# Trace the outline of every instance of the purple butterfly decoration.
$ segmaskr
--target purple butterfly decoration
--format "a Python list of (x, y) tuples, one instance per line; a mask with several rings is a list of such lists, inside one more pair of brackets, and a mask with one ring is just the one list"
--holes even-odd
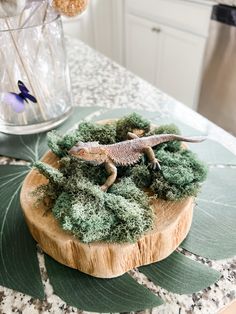
[(35, 97), (29, 94), (29, 91), (22, 81), (19, 80), (18, 83), (18, 87), (20, 91), (18, 94), (13, 92), (5, 93), (4, 96), (4, 102), (12, 107), (13, 110), (18, 113), (23, 112), (25, 108), (25, 102), (28, 103), (28, 99), (29, 100), (34, 103), (37, 103), (37, 101)]

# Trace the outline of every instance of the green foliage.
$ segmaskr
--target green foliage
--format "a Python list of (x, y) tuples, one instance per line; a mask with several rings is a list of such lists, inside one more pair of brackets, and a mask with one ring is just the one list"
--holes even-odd
[(165, 124), (167, 125), (162, 125), (156, 128), (155, 128), (151, 131), (150, 131), (148, 135), (161, 134), (176, 134), (180, 135), (180, 131), (178, 127), (174, 124)]
[(180, 134), (178, 128), (173, 125), (163, 125), (150, 132), (150, 123), (135, 113), (119, 120), (115, 123), (103, 125), (87, 122), (81, 123), (77, 130), (67, 133), (64, 137), (56, 132), (50, 132), (48, 136), (50, 148), (60, 157), (60, 171), (40, 162), (35, 163), (35, 167), (49, 179), (49, 184), (36, 192), (40, 195), (45, 190), (45, 196), (50, 196), (54, 203), (52, 207), (53, 214), (59, 221), (63, 229), (69, 231), (82, 241), (88, 243), (93, 241), (122, 242), (134, 242), (143, 234), (152, 228), (153, 220), (153, 214), (149, 204), (148, 197), (142, 189), (149, 187), (157, 197), (169, 200), (177, 200), (192, 195), (196, 195), (200, 187), (200, 183), (206, 178), (206, 170), (203, 164), (199, 162), (194, 154), (181, 148), (181, 143), (176, 141), (159, 145), (154, 148), (154, 153), (161, 164), (162, 170), (152, 170), (149, 166), (149, 162), (145, 156), (136, 165), (127, 167), (118, 167), (118, 181), (105, 193), (101, 191), (100, 185), (104, 184), (108, 175), (103, 165), (92, 165), (66, 153), (77, 141), (97, 141), (103, 144), (112, 144), (118, 139), (122, 140), (126, 139), (127, 133), (136, 129), (142, 130), (145, 135), (169, 133)]
[[(166, 125), (161, 125), (160, 127), (156, 128), (149, 133), (148, 135), (161, 134), (175, 134), (180, 135), (180, 131), (178, 127), (176, 125), (172, 124), (168, 124)], [(170, 141), (172, 142), (162, 143), (155, 148), (159, 150), (164, 148), (166, 150), (173, 152), (179, 151), (181, 147), (181, 142), (179, 141)]]
[[(63, 157), (60, 161), (61, 168), (60, 169), (66, 178), (70, 178), (71, 182), (72, 185), (76, 185), (76, 181), (80, 181), (81, 177), (83, 177), (88, 178), (92, 183), (101, 185), (106, 182), (107, 174), (104, 165), (97, 165), (96, 167), (92, 166), (91, 165), (90, 163), (82, 161), (72, 156)], [(73, 174), (73, 178), (71, 178), (71, 174)], [(74, 190), (73, 186), (72, 187)]]
[(40, 161), (33, 163), (33, 166), (50, 181), (50, 183), (58, 186), (62, 186), (65, 182), (65, 179), (62, 173), (58, 170)]
[(89, 122), (83, 122), (79, 124), (78, 129), (69, 132), (63, 136), (57, 131), (55, 129), (47, 134), (48, 146), (58, 157), (62, 157), (66, 155), (68, 150), (71, 148), (79, 141), (87, 142), (92, 141), (97, 141), (101, 144), (111, 144), (115, 143), (116, 133), (116, 127), (115, 123), (105, 125), (101, 125)]
[(115, 214), (116, 220), (114, 223), (113, 227), (110, 231), (109, 236), (109, 242), (133, 242), (137, 240), (140, 236), (142, 234), (152, 226), (152, 220), (149, 213), (147, 216), (142, 206), (138, 202), (130, 201), (119, 195), (114, 195), (108, 192), (105, 196), (105, 205), (107, 209), (108, 207), (108, 212), (112, 212)]
[(151, 228), (152, 224), (152, 212), (148, 205), (148, 199), (144, 192), (140, 191), (130, 179), (125, 179), (121, 182), (114, 185), (112, 190), (107, 193), (103, 193), (98, 186), (94, 185), (87, 179), (82, 177), (75, 183), (74, 179), (68, 181), (64, 188), (65, 192), (61, 193), (54, 204), (52, 211), (54, 215), (60, 222), (63, 229), (71, 232), (82, 241), (88, 243), (94, 241), (121, 242), (133, 242), (142, 234)]
[(63, 150), (68, 150), (72, 148), (78, 141), (82, 141), (82, 138), (78, 129), (74, 130), (73, 130), (64, 135), (65, 136), (58, 140), (58, 146)]
[(68, 212), (72, 205), (71, 199), (71, 195), (65, 192), (62, 192), (57, 198), (53, 207), (52, 210), (53, 213), (56, 218), (61, 220), (62, 219), (68, 214)]
[(140, 190), (135, 184), (131, 178), (122, 178), (118, 183), (114, 184), (113, 185), (110, 189), (109, 192), (114, 194), (119, 195), (125, 198), (126, 199), (136, 202), (140, 204), (144, 207), (149, 207), (148, 204), (148, 199), (147, 195)]
[(52, 209), (53, 205), (57, 199), (60, 194), (60, 190), (59, 188), (55, 189), (55, 185), (49, 182), (49, 183), (38, 186), (35, 190), (32, 191), (32, 196), (36, 198), (37, 199), (35, 203), (36, 206), (39, 206), (42, 202), (48, 209), (48, 210)]
[(47, 139), (48, 145), (49, 147), (56, 156), (61, 157), (64, 155), (63, 151), (59, 145), (58, 144), (61, 140), (62, 139), (62, 135), (56, 130), (53, 130), (47, 133)]
[(115, 140), (116, 136), (116, 125), (115, 123), (103, 125), (98, 124), (89, 122), (82, 122), (79, 126), (78, 131), (80, 135), (81, 141), (88, 142), (98, 141), (101, 144), (112, 144), (116, 142)]
[(129, 132), (133, 132), (134, 128), (135, 129), (143, 130), (145, 134), (146, 133), (149, 132), (150, 128), (150, 122), (139, 115), (135, 113), (133, 113), (131, 114), (118, 120), (116, 126), (116, 140), (118, 141), (122, 141), (127, 139), (127, 133)]
[(131, 171), (131, 177), (132, 179), (139, 188), (146, 188), (150, 186), (152, 182), (152, 173), (150, 168), (148, 168), (148, 166), (142, 163), (143, 164), (138, 164), (133, 167)]
[(157, 198), (162, 198), (168, 200), (176, 200), (184, 198), (190, 196), (196, 196), (199, 191), (201, 184), (206, 178), (207, 170), (203, 163), (197, 159), (195, 154), (190, 151), (182, 149), (178, 152), (172, 153), (164, 149), (156, 151), (157, 158), (161, 161), (161, 166), (162, 168), (161, 172), (157, 172), (153, 173), (153, 181), (150, 187), (155, 194)]

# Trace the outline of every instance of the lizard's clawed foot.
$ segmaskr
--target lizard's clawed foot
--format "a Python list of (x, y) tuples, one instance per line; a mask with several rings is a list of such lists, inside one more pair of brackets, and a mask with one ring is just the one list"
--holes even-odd
[(154, 170), (159, 169), (157, 170), (161, 170), (161, 167), (159, 162), (161, 162), (159, 160), (155, 158), (150, 164), (152, 169)]
[(107, 185), (103, 184), (105, 185), (100, 186), (100, 189), (104, 192), (106, 192), (108, 189)]

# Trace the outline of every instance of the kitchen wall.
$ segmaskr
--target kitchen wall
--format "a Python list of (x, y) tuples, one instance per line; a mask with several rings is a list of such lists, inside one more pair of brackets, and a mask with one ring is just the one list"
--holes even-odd
[(66, 34), (82, 40), (89, 45), (112, 59), (122, 64), (123, 62), (123, 48), (122, 44), (123, 38), (123, 0), (90, 0), (88, 8), (80, 17), (72, 18), (64, 18), (64, 29)]

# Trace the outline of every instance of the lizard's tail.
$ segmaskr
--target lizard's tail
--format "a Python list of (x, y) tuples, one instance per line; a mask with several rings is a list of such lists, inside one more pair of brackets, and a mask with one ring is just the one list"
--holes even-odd
[(207, 137), (200, 136), (190, 137), (186, 137), (173, 134), (163, 134), (159, 135), (154, 135), (150, 137), (150, 144), (148, 144), (152, 147), (165, 142), (174, 141), (179, 141), (197, 143), (202, 142), (207, 139), (205, 138)]

